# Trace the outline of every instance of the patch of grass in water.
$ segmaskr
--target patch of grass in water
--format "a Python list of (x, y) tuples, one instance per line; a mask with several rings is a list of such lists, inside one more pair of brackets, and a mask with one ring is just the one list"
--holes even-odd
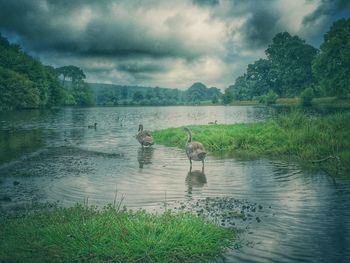
[[(245, 124), (219, 125), (210, 125), (190, 126), (193, 134), (193, 139), (202, 142), (207, 150), (214, 155), (220, 155), (227, 154), (241, 156), (264, 156), (293, 159), (299, 161), (305, 165), (313, 165), (312, 160), (319, 160), (328, 156), (339, 156), (341, 168), (346, 172), (350, 171), (350, 113), (338, 113), (320, 117), (309, 117), (298, 111), (294, 111), (290, 113), (281, 115), (275, 119), (268, 120), (264, 122)], [(159, 130), (153, 133), (156, 143), (183, 148), (185, 146), (187, 135), (181, 128), (169, 128), (171, 129)], [(337, 161), (330, 159), (326, 161), (316, 164), (321, 165), (332, 172), (337, 170), (339, 166)]]
[(155, 215), (140, 211), (133, 212), (124, 210), (118, 211), (111, 206), (107, 207), (100, 211), (95, 208), (89, 208), (79, 205), (69, 208), (46, 208), (33, 211), (22, 217), (7, 219), (0, 225), (0, 262), (101, 262), (105, 261), (112, 262), (195, 262), (207, 260), (219, 255), (230, 245), (235, 234), (233, 230), (222, 228), (208, 222), (202, 218), (186, 213), (174, 214), (167, 212), (161, 215)]

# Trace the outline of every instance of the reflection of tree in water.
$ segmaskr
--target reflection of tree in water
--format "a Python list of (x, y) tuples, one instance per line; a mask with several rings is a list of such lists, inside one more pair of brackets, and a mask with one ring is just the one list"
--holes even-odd
[(186, 184), (188, 187), (188, 194), (192, 194), (192, 189), (195, 188), (202, 188), (207, 182), (206, 176), (204, 172), (204, 169), (200, 170), (193, 170), (195, 171), (190, 170), (187, 175), (186, 180)]
[(152, 162), (153, 155), (154, 149), (151, 147), (146, 147), (144, 148), (139, 148), (138, 151), (137, 155), (137, 159), (139, 163), (139, 168), (143, 168), (143, 165), (146, 164), (151, 164)]

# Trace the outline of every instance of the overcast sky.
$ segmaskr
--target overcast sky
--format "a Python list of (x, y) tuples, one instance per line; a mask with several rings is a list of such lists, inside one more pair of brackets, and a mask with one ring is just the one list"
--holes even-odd
[(12, 42), (18, 43), (29, 53), (43, 62), (54, 66), (75, 65), (81, 67), (86, 73), (88, 82), (143, 85), (176, 88), (187, 88), (194, 82), (200, 81), (209, 86), (214, 86), (223, 89), (234, 82), (235, 78), (245, 71), (247, 64), (264, 57), (264, 51), (276, 33), (284, 31), (298, 35), (314, 46), (319, 47), (324, 34), (335, 20), (350, 17), (350, 0), (230, 0), (124, 0), (0, 0), (0, 32)]

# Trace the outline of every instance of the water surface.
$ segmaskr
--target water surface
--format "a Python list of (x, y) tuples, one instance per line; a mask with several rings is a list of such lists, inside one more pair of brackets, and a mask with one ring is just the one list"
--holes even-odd
[[(189, 171), (189, 163), (183, 150), (159, 145), (142, 150), (135, 137), (139, 122), (150, 130), (194, 124), (205, 124), (216, 120), (220, 123), (237, 123), (261, 121), (274, 114), (273, 109), (262, 107), (228, 107), (215, 106), (211, 107), (144, 107), (69, 109), (61, 109), (49, 111), (22, 111), (0, 114), (0, 205), (5, 208), (29, 204), (34, 201), (59, 201), (64, 207), (88, 200), (89, 204), (102, 205), (113, 202), (116, 192), (119, 199), (123, 197), (123, 204), (131, 208), (144, 208), (150, 211), (163, 211), (165, 202), (171, 208), (200, 199), (222, 197), (231, 197), (246, 203), (258, 205), (262, 208), (240, 225), (245, 230), (242, 235), (244, 246), (239, 250), (229, 251), (226, 256), (226, 262), (346, 262), (350, 261), (350, 183), (340, 178), (335, 179), (323, 173), (314, 173), (303, 171), (297, 164), (267, 159), (249, 160), (227, 159), (218, 159), (209, 155), (206, 161), (205, 171), (201, 171), (201, 162), (194, 162), (193, 171)], [(87, 128), (95, 122), (99, 123), (96, 130)]]

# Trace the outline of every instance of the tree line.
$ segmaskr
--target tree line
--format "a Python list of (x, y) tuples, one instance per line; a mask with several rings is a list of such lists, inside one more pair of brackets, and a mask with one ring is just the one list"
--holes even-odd
[(324, 41), (321, 45), (319, 50), (308, 44), (298, 36), (293, 36), (286, 32), (279, 33), (273, 38), (272, 42), (265, 51), (267, 59), (260, 59), (248, 65), (244, 74), (235, 79), (235, 83), (227, 88), (222, 98), (223, 103), (227, 104), (235, 100), (251, 100), (256, 99), (262, 102), (270, 103), (274, 101), (279, 97), (290, 97), (299, 96), (309, 102), (315, 96), (335, 96), (339, 98), (343, 98), (348, 96), (350, 91), (350, 18), (339, 20), (335, 22), (324, 36)]
[[(9, 43), (8, 39), (0, 35), (0, 110), (5, 110), (29, 108), (40, 108), (64, 105), (76, 105), (83, 106), (93, 104), (93, 94), (87, 83), (84, 81), (85, 75), (79, 67), (71, 66), (67, 66), (55, 69), (54, 67), (42, 64), (39, 60), (35, 59), (24, 52), (19, 45)], [(64, 77), (63, 81), (59, 80), (62, 74)], [(71, 81), (64, 80), (67, 76)]]
[(86, 76), (82, 69), (72, 65), (55, 68), (44, 64), (24, 52), (19, 45), (11, 43), (4, 37), (0, 35), (0, 110), (24, 109), (37, 108), (48, 108), (58, 106), (82, 106), (101, 105), (106, 106), (129, 105), (170, 105), (199, 104), (204, 101), (212, 101), (217, 104), (222, 94), (220, 90), (214, 87), (209, 88), (200, 82), (195, 83), (185, 91), (177, 89), (171, 89), (155, 87), (128, 86), (99, 84), (90, 84), (85, 81)]
[(221, 91), (215, 87), (208, 87), (202, 83), (196, 82), (186, 90), (173, 89), (156, 87), (125, 86), (121, 85), (105, 84), (94, 83), (89, 85), (91, 85), (95, 95), (95, 101), (97, 105), (107, 106), (128, 105), (158, 106), (165, 105), (180, 105), (189, 104), (196, 105), (205, 102), (219, 103), (219, 99), (222, 95)]
[(170, 89), (155, 87), (126, 86), (102, 84), (89, 84), (85, 81), (86, 76), (82, 69), (72, 65), (55, 68), (44, 64), (25, 53), (19, 45), (10, 43), (6, 38), (0, 35), (0, 110), (6, 110), (28, 108), (38, 108), (58, 106), (80, 106), (101, 105), (105, 106), (128, 105), (168, 105), (199, 104), (205, 102), (229, 104), (234, 100), (251, 100), (255, 99), (268, 104), (275, 102), (278, 97), (301, 97), (305, 104), (309, 103), (314, 96), (335, 96), (339, 98), (349, 97), (350, 88), (350, 18), (336, 21), (324, 36), (324, 41), (318, 49), (308, 44), (298, 36), (293, 36), (286, 32), (277, 33), (265, 51), (266, 57), (248, 65), (244, 74), (235, 79), (234, 84), (228, 87), (223, 94), (215, 87), (209, 88), (202, 83), (196, 82), (186, 90)]

